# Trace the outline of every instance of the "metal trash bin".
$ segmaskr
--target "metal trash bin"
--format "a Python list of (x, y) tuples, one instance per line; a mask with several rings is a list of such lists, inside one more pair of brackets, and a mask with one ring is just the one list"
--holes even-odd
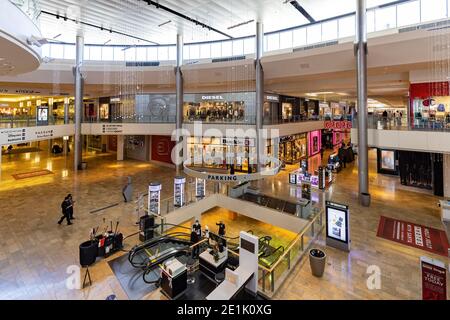
[(87, 162), (81, 162), (80, 166), (80, 170), (86, 170), (87, 168)]
[(324, 272), (326, 260), (326, 256), (325, 252), (319, 249), (311, 249), (309, 253), (309, 257), (311, 270), (313, 275), (317, 277), (322, 277)]

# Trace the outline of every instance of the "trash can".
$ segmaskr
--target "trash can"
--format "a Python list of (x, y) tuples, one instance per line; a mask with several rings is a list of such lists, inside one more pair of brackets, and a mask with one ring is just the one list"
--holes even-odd
[(98, 248), (98, 242), (89, 240), (90, 241), (83, 242), (79, 247), (79, 253), (80, 265), (84, 267), (85, 266), (89, 266), (95, 263), (97, 255)]
[(80, 170), (86, 170), (87, 168), (87, 162), (81, 162), (80, 166)]
[(317, 277), (322, 277), (324, 272), (326, 259), (326, 254), (322, 250), (316, 249), (311, 249), (309, 253), (309, 257), (311, 270), (313, 275)]
[(361, 205), (365, 207), (369, 207), (371, 202), (371, 198), (370, 194), (366, 193), (361, 193), (360, 198)]

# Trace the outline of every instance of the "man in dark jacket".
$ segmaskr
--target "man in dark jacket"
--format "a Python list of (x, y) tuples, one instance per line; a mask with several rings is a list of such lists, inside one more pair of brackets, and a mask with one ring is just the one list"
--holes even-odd
[(223, 221), (218, 222), (220, 223), (216, 223), (216, 224), (219, 228), (218, 232), (219, 236), (223, 237), (224, 235), (225, 237), (225, 223), (224, 225)]
[(73, 216), (73, 206), (75, 201), (73, 199), (71, 194), (68, 194), (67, 196), (69, 204), (67, 208), (69, 216), (71, 220), (76, 219)]
[(70, 202), (68, 196), (66, 196), (64, 200), (61, 204), (62, 213), (63, 215), (58, 222), (58, 223), (60, 226), (64, 219), (68, 220), (67, 221), (67, 225), (71, 225), (72, 224), (70, 220), (71, 220), (70, 214), (68, 208), (70, 204)]
[[(190, 239), (192, 245), (196, 244), (199, 240), (199, 238), (195, 230), (192, 230), (191, 234)], [(197, 244), (194, 248), (193, 246), (192, 254), (192, 258), (194, 258), (195, 259), (198, 255), (199, 251), (199, 247)]]

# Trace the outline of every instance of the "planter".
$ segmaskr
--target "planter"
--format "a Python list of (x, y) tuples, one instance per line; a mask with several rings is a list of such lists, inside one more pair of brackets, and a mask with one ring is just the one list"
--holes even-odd
[(316, 249), (311, 249), (309, 253), (309, 257), (311, 270), (313, 275), (317, 277), (322, 277), (324, 272), (326, 260), (326, 254), (322, 250)]

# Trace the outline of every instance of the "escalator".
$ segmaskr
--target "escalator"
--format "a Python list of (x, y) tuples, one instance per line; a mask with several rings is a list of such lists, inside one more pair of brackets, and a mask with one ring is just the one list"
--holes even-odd
[(144, 269), (149, 265), (149, 261), (151, 254), (148, 253), (154, 250), (152, 248), (166, 244), (174, 244), (172, 249), (176, 249), (183, 248), (187, 246), (191, 245), (190, 240), (181, 239), (183, 238), (190, 239), (190, 234), (178, 232), (164, 235), (150, 240), (136, 246), (131, 249), (128, 255), (128, 260), (132, 266), (136, 268), (140, 268)]
[(189, 255), (189, 246), (185, 246), (185, 247), (177, 249), (178, 248), (173, 248), (165, 251), (163, 253), (149, 259), (149, 262), (145, 269), (143, 273), (143, 279), (145, 283), (152, 284), (157, 284), (159, 281), (159, 274), (155, 280), (149, 280), (148, 275), (152, 273), (154, 270), (156, 268), (167, 260), (169, 259)]

